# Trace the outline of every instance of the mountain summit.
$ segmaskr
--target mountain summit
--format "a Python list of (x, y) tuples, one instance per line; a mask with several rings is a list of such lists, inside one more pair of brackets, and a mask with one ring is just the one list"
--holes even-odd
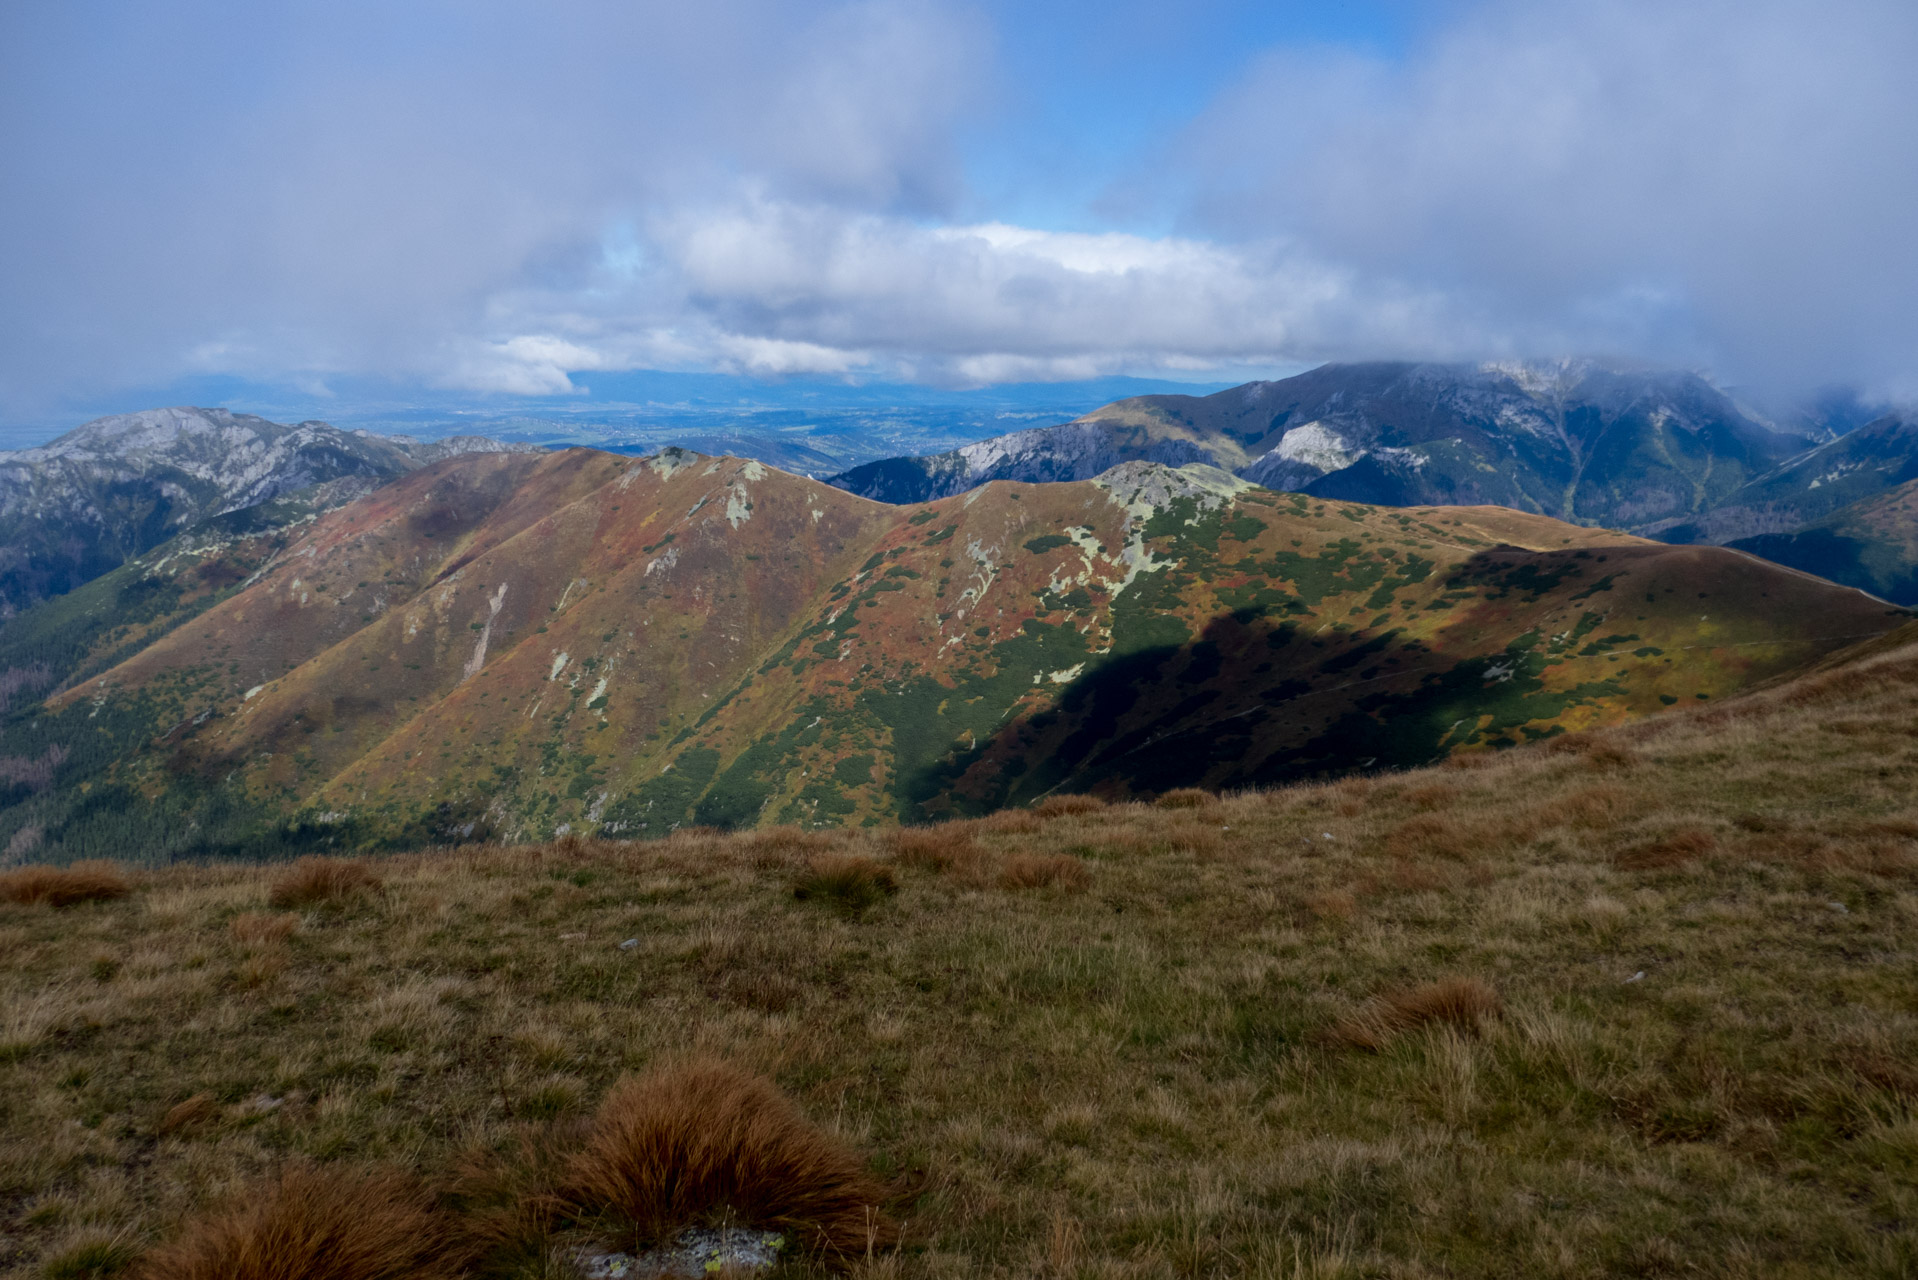
[(395, 477), (446, 457), (471, 452), (527, 449), (471, 436), (431, 442), (342, 430), (316, 420), (287, 425), (222, 409), (175, 407), (96, 419), (39, 448), (0, 453), (0, 618), (91, 580), (208, 518), (300, 494), (307, 510), (323, 510), (366, 493)]
[(1543, 364), (1330, 364), (1286, 380), (1251, 383), (1203, 397), (1155, 395), (1122, 400), (1058, 427), (1020, 432), (930, 457), (893, 459), (853, 469), (830, 483), (887, 502), (920, 501), (965, 490), (991, 479), (1054, 480), (1088, 478), (1121, 461), (1205, 462), (1271, 488), (1342, 500), (1391, 505), (1500, 505), (1570, 521), (1655, 534), (1708, 508), (1752, 478), (1815, 443), (1749, 416), (1725, 393), (1691, 373), (1623, 370), (1578, 360)]

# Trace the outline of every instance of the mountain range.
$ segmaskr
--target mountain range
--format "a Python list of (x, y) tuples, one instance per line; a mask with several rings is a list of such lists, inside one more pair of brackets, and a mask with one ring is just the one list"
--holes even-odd
[(755, 462), (669, 450), (642, 460), (576, 448), (547, 454), (472, 452), (415, 469), (364, 497), (294, 524), (200, 526), (0, 628), (0, 684), (7, 692), (0, 841), (14, 857), (129, 856), (147, 860), (487, 837), (661, 834), (680, 826), (874, 825), (988, 811), (1067, 790), (1125, 798), (1183, 787), (1232, 788), (1414, 765), (1723, 697), (1902, 623), (1909, 615), (1863, 595), (1714, 546), (1674, 546), (1494, 506), (1393, 508), (1265, 489), (1208, 464), (1123, 463), (1088, 481), (992, 484), (922, 504), (886, 505)]
[(181, 407), (99, 418), (40, 447), (0, 453), (0, 618), (79, 586), (210, 518), (276, 502), (279, 518), (295, 518), (347, 502), (417, 467), (466, 452), (529, 448), (469, 436), (430, 442), (341, 430), (316, 420), (289, 426), (226, 410)]
[[(1206, 396), (1154, 395), (1123, 399), (1061, 426), (1017, 432), (938, 454), (882, 460), (834, 476), (829, 483), (884, 502), (916, 502), (957, 493), (997, 478), (1035, 482), (1089, 478), (1123, 461), (1204, 462), (1269, 488), (1380, 505), (1493, 504), (1673, 542), (1733, 543), (1763, 556), (1784, 545), (1776, 539), (1836, 518), (1855, 535), (1878, 526), (1868, 515), (1835, 515), (1918, 476), (1918, 429), (1909, 413), (1891, 412), (1834, 438), (1834, 428), (1854, 425), (1841, 413), (1823, 427), (1800, 415), (1781, 427), (1693, 373), (1612, 368), (1585, 360), (1543, 364), (1333, 364), (1281, 381), (1252, 383)], [(1854, 569), (1849, 553), (1810, 555), (1849, 584), (1918, 604), (1918, 594), (1894, 571)], [(1904, 563), (1884, 542), (1869, 538), (1858, 563)]]

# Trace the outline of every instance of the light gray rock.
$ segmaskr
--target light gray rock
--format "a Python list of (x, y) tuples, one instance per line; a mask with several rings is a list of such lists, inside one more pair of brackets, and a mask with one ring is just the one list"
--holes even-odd
[(684, 1231), (672, 1245), (638, 1254), (582, 1252), (576, 1256), (576, 1263), (587, 1280), (653, 1280), (660, 1277), (699, 1278), (722, 1272), (737, 1275), (771, 1270), (788, 1241), (781, 1233), (740, 1228), (697, 1228)]
[(316, 511), (342, 505), (407, 472), (463, 453), (534, 449), (469, 436), (430, 442), (342, 430), (317, 420), (288, 425), (222, 409), (175, 407), (96, 419), (38, 448), (0, 453), (0, 617), (84, 583), (206, 520), (298, 494)]

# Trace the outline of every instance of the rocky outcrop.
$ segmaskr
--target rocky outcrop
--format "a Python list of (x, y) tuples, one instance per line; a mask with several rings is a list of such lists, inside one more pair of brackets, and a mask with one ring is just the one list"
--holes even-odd
[(226, 410), (177, 407), (101, 418), (36, 449), (0, 453), (0, 617), (89, 581), (204, 520), (302, 494), (312, 509), (328, 509), (423, 465), (464, 453), (530, 449), (471, 436), (431, 442), (342, 430), (316, 420), (289, 425)]
[(1612, 369), (1589, 361), (1470, 365), (1392, 364), (1328, 365), (1291, 379), (1253, 383), (1204, 397), (1158, 395), (1120, 401), (1061, 427), (1021, 432), (932, 457), (886, 460), (836, 476), (831, 482), (863, 496), (896, 502), (928, 500), (996, 479), (1036, 481), (1094, 476), (1121, 461), (1204, 462), (1266, 487), (1385, 505), (1497, 504), (1574, 521), (1654, 532), (1695, 518), (1744, 484), (1810, 445), (1810, 439), (1772, 428), (1693, 373)]

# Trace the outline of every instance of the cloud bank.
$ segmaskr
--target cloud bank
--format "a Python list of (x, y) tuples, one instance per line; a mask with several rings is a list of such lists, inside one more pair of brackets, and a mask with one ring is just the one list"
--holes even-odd
[(1908, 229), (1918, 173), (1918, 9), (1881, 0), (1527, 4), (1493, 0), (1453, 8), (1392, 56), (1303, 44), (1248, 51), (1195, 117), (1165, 120), (1157, 144), (1116, 167), (1088, 231), (1011, 226), (971, 193), (965, 157), (1023, 125), (1002, 109), (1013, 20), (943, 0), (817, 4), (719, 0), (697, 6), (581, 0), (255, 6), (186, 0), (175, 6), (10, 6), (0, 20), (0, 401), (15, 412), (100, 385), (154, 383), (191, 371), (276, 376), (370, 375), (515, 395), (564, 394), (579, 372), (644, 367), (896, 377), (955, 383), (1269, 367), (1345, 357), (1479, 358), (1586, 351), (1709, 366), (1732, 380), (1918, 390), (1918, 244)]

